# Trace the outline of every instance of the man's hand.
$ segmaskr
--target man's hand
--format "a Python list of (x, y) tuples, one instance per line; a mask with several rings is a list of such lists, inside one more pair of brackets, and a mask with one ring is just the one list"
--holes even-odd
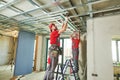
[(68, 17), (65, 17), (65, 22), (68, 22)]

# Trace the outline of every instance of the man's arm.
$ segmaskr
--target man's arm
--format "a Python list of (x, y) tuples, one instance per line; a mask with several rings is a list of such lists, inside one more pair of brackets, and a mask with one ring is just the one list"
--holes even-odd
[(74, 34), (73, 32), (70, 36), (71, 40), (72, 39)]
[(63, 22), (62, 29), (60, 29), (58, 33), (60, 34), (61, 33), (65, 31), (66, 31), (67, 27), (68, 18), (67, 17), (64, 24)]
[(80, 39), (80, 32), (78, 32), (78, 39)]

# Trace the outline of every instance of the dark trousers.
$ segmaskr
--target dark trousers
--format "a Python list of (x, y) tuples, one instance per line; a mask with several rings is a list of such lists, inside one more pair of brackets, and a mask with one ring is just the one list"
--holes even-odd
[(73, 61), (76, 68), (75, 69), (77, 72), (79, 69), (78, 61), (79, 55), (79, 48), (72, 48)]
[(49, 52), (50, 61), (51, 61), (45, 73), (44, 80), (53, 80), (54, 78), (54, 71), (58, 63), (59, 53), (55, 53), (56, 55), (57, 56), (52, 55), (54, 54), (54, 52), (51, 48)]

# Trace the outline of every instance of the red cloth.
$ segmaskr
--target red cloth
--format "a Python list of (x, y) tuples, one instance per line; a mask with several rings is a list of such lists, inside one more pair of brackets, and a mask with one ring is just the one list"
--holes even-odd
[(72, 38), (72, 48), (79, 48), (80, 39), (76, 39)]
[(50, 61), (50, 57), (48, 57), (48, 64), (50, 64), (51, 60)]
[(50, 44), (55, 44), (59, 46), (60, 46), (59, 35), (61, 34), (57, 33), (60, 31), (56, 30), (52, 32), (51, 31), (50, 38)]

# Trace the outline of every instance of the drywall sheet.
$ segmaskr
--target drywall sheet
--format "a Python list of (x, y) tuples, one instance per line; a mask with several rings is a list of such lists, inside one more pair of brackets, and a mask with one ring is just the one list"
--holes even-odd
[(15, 67), (14, 72), (14, 76), (23, 75), (28, 74), (32, 72), (33, 62), (33, 58), (34, 48), (35, 34), (29, 32), (21, 31), (20, 30), (18, 40), (18, 44), (16, 54)]

